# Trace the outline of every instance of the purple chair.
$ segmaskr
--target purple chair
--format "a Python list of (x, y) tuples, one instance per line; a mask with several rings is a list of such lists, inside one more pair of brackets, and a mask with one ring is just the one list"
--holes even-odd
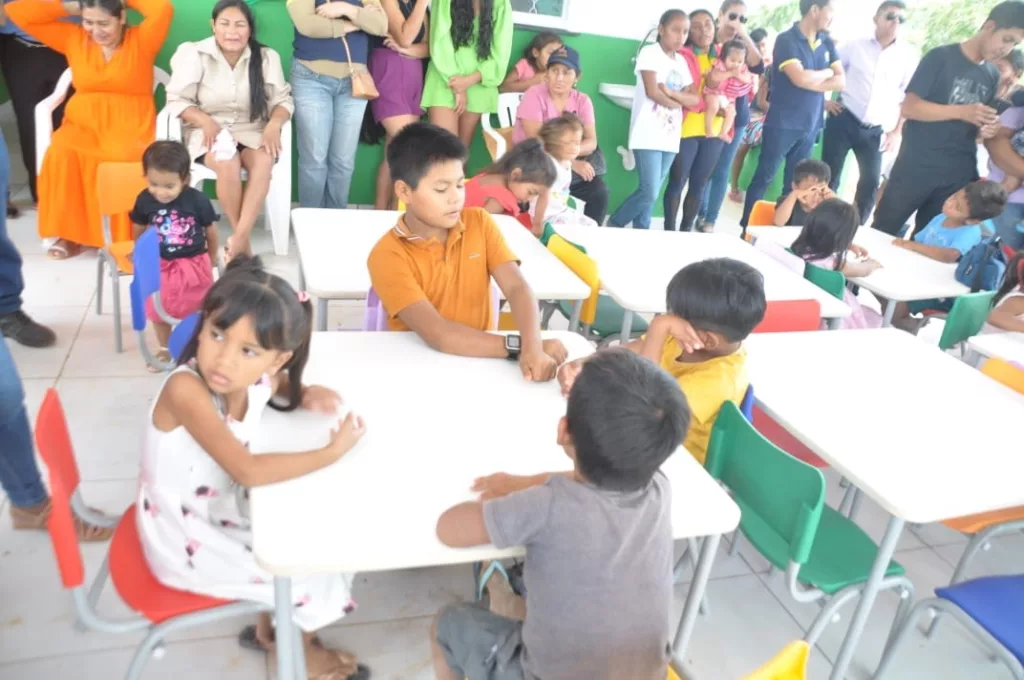
[[(363, 331), (383, 331), (387, 330), (388, 315), (372, 286), (368, 292), (365, 309)], [(491, 330), (497, 330), (501, 304), (500, 291), (496, 284), (492, 281), (490, 285), (491, 301)]]

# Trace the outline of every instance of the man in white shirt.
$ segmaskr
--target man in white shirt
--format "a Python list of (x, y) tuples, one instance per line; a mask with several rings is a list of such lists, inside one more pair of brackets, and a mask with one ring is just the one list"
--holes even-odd
[(874, 17), (875, 29), (874, 35), (846, 43), (841, 53), (842, 64), (846, 74), (846, 86), (838, 98), (825, 102), (829, 116), (825, 127), (822, 154), (822, 160), (830, 166), (832, 176), (830, 184), (833, 191), (837, 191), (848, 152), (852, 150), (856, 156), (860, 174), (855, 201), (862, 223), (866, 221), (874, 205), (881, 172), (882, 154), (897, 151), (901, 140), (903, 122), (900, 111), (905, 92), (919, 61), (917, 52), (904, 40), (898, 38), (901, 25), (905, 22), (905, 3), (901, 0), (883, 0)]

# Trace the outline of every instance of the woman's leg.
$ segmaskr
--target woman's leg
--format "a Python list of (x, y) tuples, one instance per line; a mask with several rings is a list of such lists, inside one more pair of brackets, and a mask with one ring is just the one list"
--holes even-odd
[(469, 150), (471, 145), (481, 118), (483, 114), (466, 111), (458, 118), (458, 129), (457, 134)]
[(727, 191), (730, 175), (730, 171), (734, 156), (740, 144), (740, 137), (737, 133), (732, 141), (724, 146), (706, 187), (699, 215), (704, 224), (702, 228), (706, 231), (713, 231), (714, 225), (718, 218)]
[(679, 230), (686, 231), (691, 231), (702, 201), (706, 183), (717, 163), (725, 142), (719, 138), (699, 138), (697, 146), (697, 150), (689, 173), (687, 194), (683, 203), (683, 215)]
[(323, 207), (334, 209), (347, 209), (359, 140), (359, 136), (367, 102), (352, 96), (351, 79), (347, 78), (339, 82), (333, 97), (333, 107), (334, 111), (328, 155), (328, 168), (325, 201)]
[(229, 222), (233, 231), (237, 230), (242, 204), (242, 188), (241, 173), (242, 165), (240, 155), (236, 153), (232, 158), (222, 161), (217, 160), (213, 153), (207, 153), (203, 159), (203, 164), (216, 174), (216, 193), (222, 212)]
[(294, 126), (296, 130), (297, 178), (299, 203), (302, 207), (323, 208), (324, 204), (328, 173), (328, 160), (334, 116), (333, 96), (326, 81), (298, 61), (294, 61), (291, 70), (292, 93), (295, 101)]
[(633, 150), (638, 178), (638, 187), (622, 204), (609, 221), (609, 226), (624, 227), (631, 221), (635, 229), (645, 229), (649, 228), (654, 201), (656, 200), (661, 181), (663, 177), (663, 164), (664, 156), (663, 152), (650, 150)]
[(406, 126), (417, 121), (417, 117), (410, 115), (402, 115), (390, 117), (380, 121), (386, 132), (384, 151), (384, 156), (379, 167), (376, 184), (375, 209), (380, 210), (394, 209), (395, 205), (394, 190), (387, 161), (387, 149), (392, 139)]
[(428, 120), (431, 124), (436, 125), (454, 134), (458, 135), (459, 129), (459, 118), (453, 109), (445, 107), (432, 107), (428, 109)]
[(674, 231), (677, 227), (676, 218), (682, 197), (682, 191), (688, 181), (699, 150), (699, 142), (704, 138), (681, 138), (679, 153), (675, 158), (669, 172), (667, 185), (664, 196), (665, 220), (665, 231)]
[(251, 253), (250, 236), (256, 220), (262, 211), (269, 189), (274, 160), (264, 149), (252, 149), (244, 148), (238, 155), (241, 159), (241, 165), (247, 170), (247, 182), (242, 199), (238, 222), (235, 226), (231, 249), (232, 253)]
[(570, 188), (571, 195), (585, 201), (584, 214), (595, 221), (599, 225), (603, 224), (607, 213), (609, 194), (608, 188), (602, 176), (595, 176), (592, 181), (587, 181), (577, 174), (573, 172)]
[(739, 189), (739, 181), (746, 158), (751, 148), (750, 144), (742, 143), (738, 149), (732, 164), (729, 195), (730, 199), (736, 202), (742, 202), (742, 195)]
[(50, 499), (42, 483), (36, 462), (32, 434), (27, 415), (23, 385), (3, 336), (0, 334), (0, 443), (0, 483), (14, 507), (29, 511), (42, 510)]

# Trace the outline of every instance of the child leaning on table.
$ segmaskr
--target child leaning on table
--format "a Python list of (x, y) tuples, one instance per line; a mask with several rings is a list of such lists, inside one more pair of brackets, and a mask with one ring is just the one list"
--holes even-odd
[[(743, 341), (763, 319), (766, 307), (763, 278), (760, 272), (746, 264), (729, 258), (716, 258), (690, 264), (678, 272), (669, 283), (667, 291), (667, 313), (655, 318), (645, 337), (628, 343), (627, 348), (650, 359), (673, 376), (686, 397), (691, 414), (690, 427), (683, 445), (703, 465), (712, 428), (722, 405), (727, 401), (740, 405), (749, 385)], [(588, 358), (566, 364), (558, 374), (564, 393), (568, 393)]]
[(558, 169), (539, 139), (527, 139), (511, 148), (508, 152), (477, 175), (465, 183), (465, 208), (482, 208), (492, 214), (502, 214), (517, 218), (527, 226), (531, 226), (530, 217), (522, 214), (522, 207), (539, 197), (547, 195), (558, 178)]
[(804, 159), (795, 166), (790, 192), (777, 201), (774, 219), (775, 226), (803, 226), (809, 214), (824, 200), (835, 197), (829, 186), (831, 171), (827, 164), (817, 159)]
[(568, 396), (566, 415), (558, 423), (557, 440), (573, 463), (573, 471), (525, 477), (499, 474), (477, 480), (474, 488), (482, 493), (482, 501), (462, 503), (446, 511), (437, 522), (439, 540), (453, 548), (491, 544), (499, 548), (525, 546), (527, 553), (524, 576), (529, 598), (525, 621), (504, 617), (473, 603), (449, 604), (438, 613), (430, 634), (435, 673), (438, 680), (489, 679), (599, 680), (664, 679), (669, 655), (673, 549), (670, 484), (659, 468), (685, 437), (689, 418), (686, 401), (668, 374), (623, 348), (599, 353), (584, 364)]
[[(332, 464), (353, 448), (365, 432), (362, 420), (350, 413), (337, 424), (324, 448), (305, 452), (252, 455), (247, 447), (257, 432), (265, 406), (284, 412), (302, 408), (334, 414), (341, 400), (330, 388), (303, 386), (301, 377), (309, 354), (312, 308), (307, 295), (296, 293), (286, 281), (263, 270), (258, 260), (241, 255), (234, 258), (204, 300), (197, 330), (182, 354), (178, 368), (169, 375), (157, 395), (145, 428), (136, 512), (139, 535), (147, 563), (156, 578), (166, 586), (226, 600), (247, 600), (274, 606), (273, 577), (254, 561), (248, 509), (248, 489), (300, 477)], [(322, 574), (293, 580), (296, 625), (302, 629), (307, 666), (312, 678), (334, 671), (343, 678), (360, 671), (354, 656), (325, 648), (312, 632), (344, 616), (355, 605), (350, 596), (351, 574)], [(265, 615), (239, 637), (243, 646), (270, 651), (274, 640), (269, 617)]]
[[(206, 195), (189, 185), (191, 160), (185, 145), (175, 141), (157, 141), (150, 145), (143, 154), (142, 163), (149, 187), (140, 193), (130, 214), (136, 240), (148, 228), (153, 228), (160, 238), (160, 303), (166, 313), (175, 319), (184, 319), (199, 309), (203, 299), (213, 284), (213, 266), (216, 261), (218, 238), (216, 223), (219, 218)], [(159, 348), (157, 358), (164, 362), (171, 361), (167, 349), (171, 326), (157, 313), (152, 299), (146, 299), (146, 315), (153, 325)]]
[[(526, 380), (543, 381), (554, 379), (558, 366), (566, 359), (567, 351), (559, 341), (541, 339), (537, 303), (495, 221), (482, 208), (465, 208), (464, 166), (467, 150), (456, 136), (439, 127), (424, 123), (413, 123), (402, 130), (388, 147), (388, 160), (397, 197), (407, 206), (397, 225), (380, 239), (367, 258), (371, 283), (388, 316), (390, 330), (412, 330), (436, 351), (463, 356), (517, 359)], [(519, 334), (499, 335), (486, 332), (491, 327), (491, 277), (509, 303)]]
[[(965, 254), (981, 242), (986, 234), (982, 223), (1002, 214), (1007, 202), (1007, 194), (1004, 188), (997, 183), (989, 180), (979, 180), (966, 185), (946, 200), (940, 213), (910, 240), (895, 238), (893, 244), (940, 262), (955, 263)], [(907, 303), (901, 302), (896, 304), (892, 325), (912, 333), (918, 330), (928, 321), (911, 318), (911, 314), (916, 314), (929, 309), (948, 311), (954, 301), (950, 299), (934, 299)], [(995, 231), (988, 226), (988, 232)]]

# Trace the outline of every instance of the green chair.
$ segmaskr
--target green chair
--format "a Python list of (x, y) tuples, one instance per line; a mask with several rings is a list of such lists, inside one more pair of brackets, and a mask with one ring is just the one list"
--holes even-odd
[[(804, 637), (812, 647), (842, 606), (858, 597), (869, 576), (879, 548), (858, 525), (825, 504), (826, 480), (819, 470), (787, 454), (760, 435), (732, 402), (725, 402), (717, 418), (710, 439), (705, 466), (710, 475), (726, 487), (741, 510), (740, 531), (773, 567), (784, 570), (790, 594), (800, 603), (820, 602), (823, 607)], [(895, 631), (909, 610), (914, 588), (901, 565), (891, 562), (882, 581), (880, 590), (899, 590), (902, 599), (894, 621)]]
[(939, 343), (939, 347), (944, 351), (951, 349), (978, 334), (983, 327), (990, 312), (995, 291), (985, 291), (976, 293), (965, 294), (956, 299), (947, 317)]
[(805, 278), (826, 292), (839, 299), (843, 300), (846, 287), (846, 279), (844, 274), (840, 271), (830, 270), (808, 263), (805, 269)]

